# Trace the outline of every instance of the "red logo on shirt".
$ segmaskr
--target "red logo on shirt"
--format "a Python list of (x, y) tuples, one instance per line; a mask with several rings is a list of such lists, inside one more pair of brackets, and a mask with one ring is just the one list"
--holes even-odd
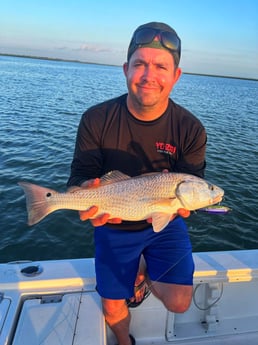
[(163, 153), (167, 154), (172, 155), (176, 153), (176, 147), (168, 143), (160, 142), (156, 142), (156, 146), (157, 152)]

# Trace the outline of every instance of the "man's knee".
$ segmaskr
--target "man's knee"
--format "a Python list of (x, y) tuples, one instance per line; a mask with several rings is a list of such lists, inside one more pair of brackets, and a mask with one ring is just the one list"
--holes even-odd
[(116, 324), (122, 320), (127, 318), (129, 314), (129, 312), (124, 300), (114, 300), (106, 299), (102, 298), (103, 313), (108, 324), (112, 325)]
[(174, 299), (172, 298), (168, 300), (162, 301), (165, 306), (169, 312), (170, 311), (176, 313), (183, 313), (189, 309), (191, 302), (191, 298), (187, 297), (185, 297), (178, 299)]
[(185, 312), (189, 307), (191, 303), (192, 297), (192, 286), (188, 285), (171, 284), (154, 282), (152, 285), (152, 290), (155, 296), (159, 298), (167, 309), (172, 312), (181, 313)]

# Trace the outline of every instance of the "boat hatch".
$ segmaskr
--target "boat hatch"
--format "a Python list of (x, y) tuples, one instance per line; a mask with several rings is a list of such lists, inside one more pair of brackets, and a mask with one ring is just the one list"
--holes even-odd
[(7, 316), (8, 311), (10, 306), (10, 300), (6, 298), (4, 298), (4, 296), (1, 292), (0, 294), (0, 335), (2, 330), (2, 329)]
[[(12, 345), (33, 345), (37, 344), (48, 345), (68, 345), (89, 344), (106, 345), (106, 339), (103, 315), (99, 295), (93, 291), (92, 292), (74, 293), (47, 295), (34, 298), (27, 298), (23, 303), (13, 340)], [(86, 321), (91, 320), (91, 322)]]

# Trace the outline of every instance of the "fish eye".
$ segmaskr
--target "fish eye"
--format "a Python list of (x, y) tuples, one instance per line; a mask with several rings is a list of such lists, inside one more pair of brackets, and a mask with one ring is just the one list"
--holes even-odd
[(214, 191), (214, 185), (209, 185), (209, 189), (212, 191)]
[(51, 197), (52, 195), (49, 191), (46, 195), (46, 197)]

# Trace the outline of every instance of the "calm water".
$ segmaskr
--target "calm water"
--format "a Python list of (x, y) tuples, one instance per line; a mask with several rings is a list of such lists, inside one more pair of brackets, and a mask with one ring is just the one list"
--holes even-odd
[[(94, 255), (93, 242), (93, 230), (89, 224), (80, 222), (76, 211), (59, 211), (49, 216), (40, 223), (32, 227), (28, 227), (23, 192), (17, 184), (18, 180), (26, 180), (64, 191), (71, 163), (77, 127), (83, 111), (93, 104), (126, 92), (126, 87), (122, 69), (118, 67), (28, 59), (2, 56), (0, 60), (0, 166), (1, 170), (0, 189), (1, 201), (0, 216), (0, 262), (28, 259), (35, 260), (89, 257)], [(201, 119), (208, 132), (207, 167), (206, 178), (224, 188), (226, 197), (223, 203), (234, 210), (226, 215), (193, 214), (187, 221), (192, 239), (194, 251), (248, 249), (258, 248), (257, 168), (258, 164), (257, 140), (258, 120), (258, 82), (254, 81), (202, 76), (183, 75), (173, 92), (173, 99), (190, 110)]]

